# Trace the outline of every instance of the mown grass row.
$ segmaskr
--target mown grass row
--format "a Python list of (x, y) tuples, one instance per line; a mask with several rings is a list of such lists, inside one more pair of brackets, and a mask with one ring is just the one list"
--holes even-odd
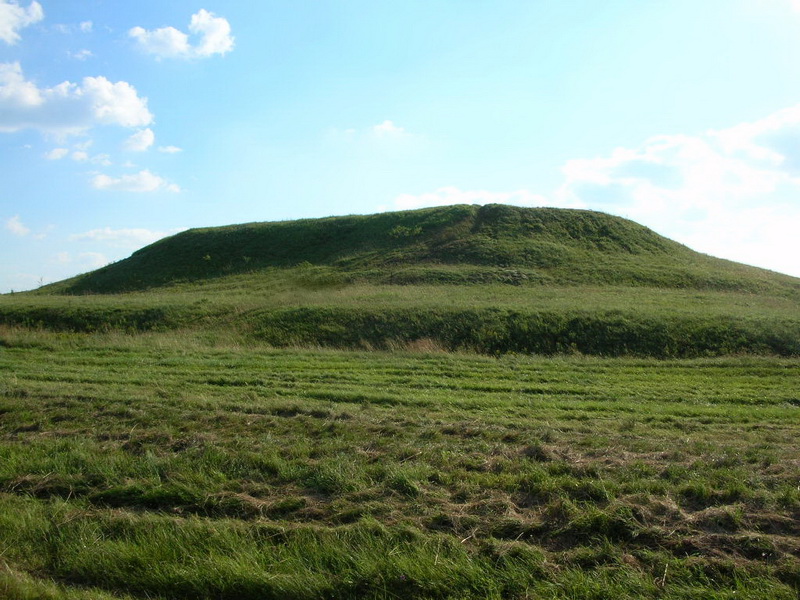
[[(285, 527), (272, 525), (151, 515), (96, 514), (55, 503), (43, 507), (4, 498), (0, 506), (13, 510), (28, 528), (13, 527), (12, 539), (22, 547), (39, 546), (48, 551), (31, 561), (61, 582), (64, 597), (82, 597), (82, 586), (124, 591), (126, 595), (154, 598), (476, 598), (712, 598), (794, 598), (797, 589), (774, 578), (775, 571), (791, 582), (792, 570), (747, 568), (732, 561), (679, 560), (665, 552), (638, 550), (626, 552), (610, 540), (578, 549), (554, 563), (551, 555), (524, 542), (489, 540), (467, 544), (448, 534), (427, 534), (410, 525), (386, 526), (373, 519), (335, 528)], [(756, 541), (748, 551), (760, 554), (764, 544)]]
[(428, 353), (273, 349), (244, 336), (210, 332), (80, 335), (6, 328), (0, 331), (0, 581), (0, 591), (10, 598), (608, 598), (795, 598), (800, 586), (800, 461), (796, 441), (800, 423), (797, 359), (746, 357), (675, 361)]

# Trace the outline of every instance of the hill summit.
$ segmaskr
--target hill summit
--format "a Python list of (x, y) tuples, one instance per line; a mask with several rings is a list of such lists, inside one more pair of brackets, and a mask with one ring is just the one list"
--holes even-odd
[(498, 283), (553, 285), (634, 286), (755, 291), (799, 290), (800, 282), (793, 278), (699, 254), (634, 222), (597, 211), (549, 208), (524, 208), (497, 204), (484, 206), (462, 205), (360, 216), (348, 216), (191, 229), (142, 248), (125, 260), (45, 288), (55, 293), (121, 293), (258, 272), (307, 266), (325, 267), (345, 280), (396, 284), (443, 283), (459, 284)]

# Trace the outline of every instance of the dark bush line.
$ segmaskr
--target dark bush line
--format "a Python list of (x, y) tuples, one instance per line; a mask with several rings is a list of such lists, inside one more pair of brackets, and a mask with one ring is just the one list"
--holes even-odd
[(0, 311), (0, 324), (65, 332), (89, 333), (103, 331), (119, 330), (136, 332), (174, 329), (186, 323), (188, 319), (182, 311), (160, 307), (129, 309), (111, 308), (81, 309), (71, 309), (60, 307), (27, 307), (7, 308)]
[(574, 353), (591, 355), (684, 358), (743, 353), (769, 354), (783, 356), (800, 355), (800, 323), (773, 321), (742, 321), (719, 316), (704, 318), (662, 318), (623, 313), (525, 312), (492, 308), (457, 310), (410, 310), (406, 309), (370, 310), (307, 307), (266, 311), (241, 317), (242, 322), (230, 322), (225, 314), (215, 317), (170, 307), (71, 309), (48, 307), (19, 307), (0, 311), (0, 324), (82, 333), (117, 330), (132, 332), (175, 329), (211, 319), (210, 327), (239, 327), (259, 340), (276, 346), (317, 345), (339, 348), (396, 348), (426, 339), (448, 350), (463, 350), (489, 354), (519, 353), (548, 355)]
[(253, 334), (274, 345), (299, 344), (316, 344), (335, 347), (365, 347), (385, 348), (425, 339), (433, 340), (449, 350), (467, 350), (490, 354), (515, 353), (547, 354), (576, 353), (613, 356), (692, 357), (744, 353), (774, 354), (788, 356), (800, 354), (800, 324), (742, 322), (723, 318), (693, 319), (661, 319), (615, 314), (524, 313), (494, 309), (449, 311), (366, 311), (314, 308), (300, 308), (260, 314)]

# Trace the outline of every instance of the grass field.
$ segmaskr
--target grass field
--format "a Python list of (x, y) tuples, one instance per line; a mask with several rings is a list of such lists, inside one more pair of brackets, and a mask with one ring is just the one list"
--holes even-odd
[(797, 599), (800, 585), (800, 359), (748, 356), (663, 361), (640, 358), (493, 356), (442, 352), (428, 339), (409, 340), (392, 353), (269, 347), (235, 328), (141, 333), (68, 333), (7, 327), (0, 329), (0, 596), (14, 599), (509, 598)]

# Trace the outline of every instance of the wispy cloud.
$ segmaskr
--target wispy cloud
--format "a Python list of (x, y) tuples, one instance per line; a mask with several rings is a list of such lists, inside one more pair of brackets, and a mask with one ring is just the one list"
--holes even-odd
[(419, 137), (397, 124), (392, 120), (387, 119), (369, 127), (356, 128), (354, 127), (342, 129), (334, 127), (328, 130), (327, 134), (332, 141), (356, 142), (372, 144), (386, 144), (392, 142), (419, 140)]
[(49, 160), (60, 160), (68, 156), (69, 152), (69, 148), (54, 148), (44, 154), (44, 157)]
[(181, 148), (175, 146), (169, 145), (171, 146), (162, 146), (158, 148), (158, 151), (162, 153), (172, 154), (179, 153), (183, 151)]
[(223, 55), (232, 50), (234, 46), (234, 38), (231, 34), (231, 28), (229, 22), (224, 18), (215, 16), (214, 13), (202, 9), (192, 16), (188, 27), (189, 35), (173, 27), (165, 27), (153, 30), (147, 30), (138, 26), (129, 30), (129, 36), (134, 39), (141, 50), (160, 58), (179, 58), (183, 59), (198, 58), (205, 58), (217, 54)]
[(94, 30), (94, 25), (92, 21), (84, 21), (77, 24), (68, 24), (60, 23), (52, 25), (51, 29), (62, 34), (71, 35), (78, 33), (90, 33)]
[(114, 229), (106, 227), (70, 236), (70, 241), (87, 241), (107, 243), (116, 247), (131, 248), (137, 248), (154, 242), (160, 239), (183, 230), (181, 229), (175, 229), (167, 231), (157, 231), (140, 228), (132, 228)]
[(157, 175), (145, 169), (135, 174), (123, 175), (116, 178), (103, 174), (99, 174), (93, 177), (91, 182), (93, 187), (98, 190), (109, 191), (118, 191), (142, 193), (165, 191), (176, 193), (180, 191), (180, 187)]
[(73, 59), (81, 61), (84, 61), (94, 56), (90, 50), (86, 49), (83, 49), (76, 52), (68, 52), (68, 56)]
[(392, 120), (386, 120), (372, 127), (373, 134), (380, 137), (397, 137), (407, 135), (406, 131), (401, 127), (397, 126)]
[(110, 166), (112, 163), (108, 154), (103, 153), (91, 156), (87, 151), (92, 144), (91, 140), (73, 145), (73, 150), (63, 147), (58, 147), (44, 153), (44, 158), (51, 160), (61, 160), (68, 157), (77, 162), (88, 162), (103, 166)]
[(20, 39), (18, 31), (40, 21), (44, 18), (44, 12), (41, 5), (35, 1), (26, 7), (22, 6), (15, 0), (0, 0), (0, 40), (10, 45), (16, 44)]
[(155, 138), (154, 132), (151, 129), (147, 128), (138, 131), (133, 134), (125, 141), (124, 146), (125, 150), (136, 152), (142, 152), (147, 150), (154, 144)]
[(700, 251), (751, 264), (770, 265), (776, 269), (800, 274), (794, 257), (800, 255), (800, 238), (786, 224), (800, 222), (800, 151), (800, 108), (800, 104), (758, 120), (698, 135), (675, 135), (654, 137), (637, 148), (619, 148), (605, 157), (571, 160), (564, 167), (565, 180), (555, 197), (580, 201), (591, 207), (628, 216)]
[(23, 237), (29, 234), (31, 230), (22, 223), (19, 215), (15, 215), (7, 220), (5, 224), (5, 228), (13, 234), (17, 236)]
[(104, 254), (97, 252), (84, 252), (74, 255), (70, 252), (62, 251), (52, 256), (51, 263), (59, 265), (73, 265), (78, 268), (83, 269), (96, 269), (107, 265), (110, 261)]
[(19, 63), (0, 63), (0, 132), (12, 132), (28, 129), (37, 129), (44, 132), (66, 135), (80, 133), (99, 125), (117, 125), (125, 127), (138, 127), (152, 123), (153, 117), (147, 107), (147, 99), (140, 97), (132, 85), (124, 81), (113, 83), (104, 77), (85, 77), (80, 85), (66, 81), (51, 88), (41, 88), (25, 78)]

